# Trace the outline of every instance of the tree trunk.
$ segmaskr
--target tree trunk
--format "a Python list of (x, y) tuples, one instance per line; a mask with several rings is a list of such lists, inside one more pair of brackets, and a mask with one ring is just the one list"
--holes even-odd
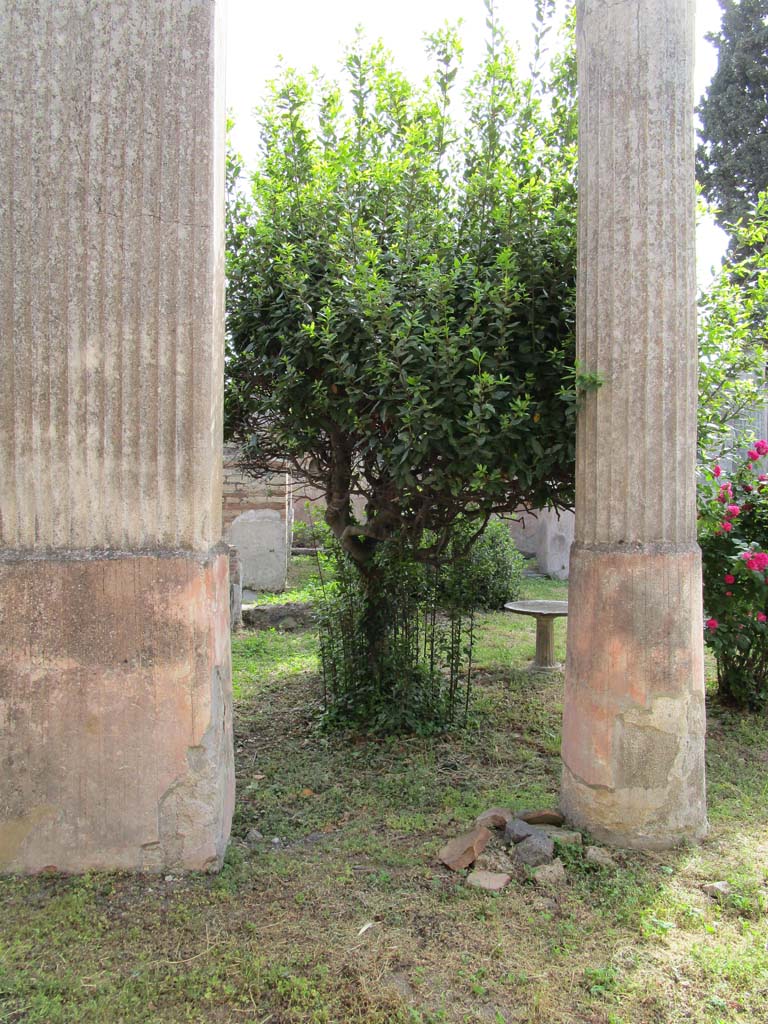
[(365, 659), (370, 671), (370, 678), (374, 683), (376, 691), (381, 695), (388, 687), (389, 638), (394, 611), (392, 597), (380, 568), (370, 563), (355, 563), (363, 582), (362, 637), (365, 648)]

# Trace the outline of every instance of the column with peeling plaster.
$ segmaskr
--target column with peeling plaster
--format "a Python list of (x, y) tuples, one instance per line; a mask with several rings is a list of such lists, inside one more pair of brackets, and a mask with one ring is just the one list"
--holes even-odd
[(601, 387), (586, 396), (578, 422), (576, 532), (571, 555), (561, 805), (570, 821), (609, 843), (640, 848), (659, 848), (701, 837), (705, 831), (703, 641), (700, 554), (696, 541), (695, 472), (697, 369), (695, 306), (693, 111), (693, 0), (578, 0), (577, 11), (579, 86), (579, 226), (577, 348), (583, 370), (601, 375)]
[(234, 806), (227, 554), (221, 544), (221, 461), (223, 349), (223, 3), (212, 0), (16, 1), (0, 15), (0, 377), (0, 871), (216, 869), (222, 862)]

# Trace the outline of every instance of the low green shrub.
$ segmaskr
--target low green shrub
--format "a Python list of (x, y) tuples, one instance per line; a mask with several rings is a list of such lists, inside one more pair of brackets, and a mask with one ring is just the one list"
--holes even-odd
[(441, 608), (441, 578), (454, 567), (434, 566), (417, 561), (410, 552), (388, 543), (377, 553), (373, 570), (364, 577), (334, 543), (329, 552), (336, 579), (325, 587), (317, 607), (326, 725), (380, 734), (416, 733), (433, 735), (463, 722), (468, 708), (471, 684), (469, 671), (474, 633), (474, 613), (454, 600), (448, 608)]
[(475, 608), (490, 610), (501, 609), (505, 603), (516, 599), (521, 593), (525, 558), (517, 549), (511, 536), (506, 521), (494, 520), (489, 523), (481, 536), (473, 544), (467, 557), (457, 564), (459, 582), (471, 599)]
[[(326, 549), (335, 581), (324, 586), (317, 606), (327, 723), (379, 733), (435, 733), (465, 722), (471, 695), (471, 670), (476, 608), (497, 608), (520, 593), (524, 560), (516, 550), (505, 524), (494, 520), (471, 546), (472, 526), (460, 524), (437, 563), (421, 561), (407, 545), (383, 544), (372, 567), (360, 572), (334, 541)], [(424, 546), (434, 544), (434, 536), (425, 536)]]
[(310, 508), (307, 501), (306, 506), (311, 521), (293, 520), (292, 543), (293, 547), (316, 548), (323, 548), (330, 543), (332, 536), (330, 529), (323, 519), (321, 514)]

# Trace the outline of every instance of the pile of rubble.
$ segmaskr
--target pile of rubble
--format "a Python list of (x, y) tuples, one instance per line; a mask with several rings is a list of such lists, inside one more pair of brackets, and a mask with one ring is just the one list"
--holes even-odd
[(561, 859), (555, 855), (558, 846), (569, 846), (581, 849), (587, 862), (606, 868), (617, 868), (616, 862), (607, 850), (596, 846), (583, 847), (583, 838), (580, 832), (564, 828), (564, 817), (557, 810), (514, 811), (504, 808), (494, 808), (483, 813), (477, 818), (471, 831), (451, 840), (439, 852), (439, 860), (451, 870), (457, 872), (472, 868), (466, 879), (467, 885), (493, 892), (499, 892), (515, 878), (531, 877), (536, 884), (543, 886), (558, 886), (566, 882), (565, 868)]

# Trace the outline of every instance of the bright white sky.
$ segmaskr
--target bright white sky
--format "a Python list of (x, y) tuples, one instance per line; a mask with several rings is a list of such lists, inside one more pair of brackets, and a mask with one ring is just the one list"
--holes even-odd
[[(257, 134), (252, 111), (260, 101), (265, 81), (273, 76), (281, 56), (288, 65), (307, 71), (314, 65), (330, 77), (335, 76), (344, 47), (353, 39), (356, 26), (361, 24), (370, 40), (382, 38), (400, 66), (413, 78), (423, 77), (428, 71), (422, 42), (424, 34), (463, 18), (464, 67), (471, 70), (479, 62), (486, 36), (483, 0), (284, 0), (267, 4), (260, 0), (228, 0), (227, 53), (227, 105), (237, 121), (232, 143), (244, 155), (247, 165), (252, 165), (256, 154)], [(721, 14), (717, 0), (697, 0), (695, 89), (697, 97), (705, 90), (716, 67), (716, 53), (703, 36), (719, 27)], [(497, 10), (510, 38), (518, 42), (524, 67), (530, 47), (533, 0), (498, 0)], [(701, 224), (697, 239), (700, 283), (705, 283), (724, 250), (724, 234), (713, 224)]]

